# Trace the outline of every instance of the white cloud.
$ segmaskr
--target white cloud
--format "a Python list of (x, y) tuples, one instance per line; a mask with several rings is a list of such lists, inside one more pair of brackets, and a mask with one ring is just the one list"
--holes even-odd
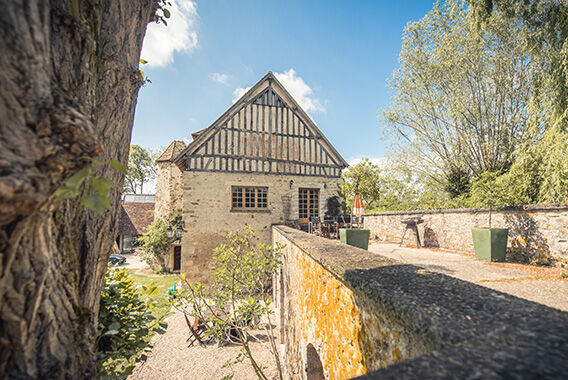
[(386, 157), (356, 157), (348, 160), (347, 161), (350, 166), (352, 166), (356, 165), (360, 163), (365, 159), (368, 159), (372, 164), (376, 165), (381, 169), (386, 169), (390, 164), (390, 160)]
[(211, 73), (210, 75), (209, 73), (209, 78), (216, 82), (220, 83), (221, 84), (228, 85), (229, 75), (222, 73)]
[(320, 100), (314, 97), (312, 88), (306, 84), (302, 77), (298, 76), (294, 69), (290, 69), (282, 73), (274, 73), (277, 78), (299, 104), (306, 112), (326, 112), (325, 108), (322, 104)]
[(174, 58), (174, 52), (190, 51), (196, 48), (198, 44), (198, 40), (196, 30), (196, 23), (198, 18), (196, 2), (189, 0), (171, 0), (171, 6), (168, 6), (171, 15), (167, 22), (167, 26), (162, 23), (150, 23), (147, 28), (145, 37), (143, 43), (141, 58), (145, 59), (150, 67), (163, 67), (173, 62)]
[[(294, 69), (290, 69), (282, 73), (274, 73), (275, 76), (298, 103), (306, 112), (326, 112), (325, 108), (320, 100), (313, 96), (313, 89), (304, 81), (302, 77), (298, 76)], [(244, 93), (248, 91), (251, 87), (238, 87), (233, 92), (233, 103), (235, 103)]]
[(236, 88), (233, 92), (233, 97), (232, 102), (234, 103), (238, 100), (239, 100), (241, 96), (245, 94), (251, 87), (251, 86), (244, 88), (240, 87)]

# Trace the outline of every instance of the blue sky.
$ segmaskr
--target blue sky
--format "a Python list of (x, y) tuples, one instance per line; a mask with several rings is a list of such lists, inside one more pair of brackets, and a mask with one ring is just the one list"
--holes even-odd
[(167, 145), (173, 140), (190, 139), (191, 132), (207, 127), (230, 106), (237, 95), (260, 79), (269, 70), (275, 72), (345, 159), (350, 160), (360, 157), (384, 157), (387, 148), (382, 138), (378, 115), (389, 104), (391, 95), (386, 83), (397, 66), (403, 30), (407, 23), (422, 18), (432, 7), (432, 1), (286, 1), (176, 0), (168, 26), (152, 25), (147, 33), (141, 56), (150, 62), (142, 68), (152, 82), (140, 90), (135, 117), (132, 143), (155, 149)]

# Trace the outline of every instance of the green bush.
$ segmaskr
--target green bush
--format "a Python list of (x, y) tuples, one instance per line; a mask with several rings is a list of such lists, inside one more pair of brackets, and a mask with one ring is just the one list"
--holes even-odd
[(145, 262), (160, 273), (164, 273), (168, 272), (165, 259), (168, 252), (174, 239), (167, 236), (167, 231), (168, 227), (176, 228), (178, 226), (182, 223), (182, 217), (181, 210), (177, 210), (168, 218), (161, 218), (154, 221), (147, 227), (144, 230), (144, 234), (138, 238), (138, 241), (140, 249), (139, 251), (140, 255)]
[[(124, 378), (132, 372), (139, 352), (148, 344), (152, 331), (162, 332), (163, 324), (156, 322), (156, 318), (150, 313), (154, 305), (149, 297), (158, 291), (154, 283), (148, 286), (137, 284), (129, 274), (129, 270), (122, 268), (109, 268), (106, 274), (104, 287), (101, 296), (99, 316), (98, 357), (100, 365), (99, 377)], [(140, 359), (146, 359), (143, 354)]]

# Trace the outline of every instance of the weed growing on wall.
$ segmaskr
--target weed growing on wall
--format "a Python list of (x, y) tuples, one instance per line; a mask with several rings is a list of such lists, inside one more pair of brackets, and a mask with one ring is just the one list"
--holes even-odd
[[(213, 266), (214, 282), (210, 288), (205, 288), (201, 283), (191, 284), (182, 276), (184, 287), (179, 293), (175, 305), (177, 309), (182, 311), (188, 316), (196, 317), (205, 328), (204, 339), (211, 338), (222, 345), (228, 342), (239, 344), (242, 348), (241, 353), (234, 359), (228, 361), (224, 367), (229, 367), (248, 358), (258, 378), (268, 380), (265, 367), (254, 358), (250, 346), (253, 340), (262, 341), (252, 333), (251, 327), (256, 324), (255, 329), (263, 328), (266, 333), (270, 350), (274, 356), (280, 379), (282, 379), (281, 365), (275, 337), (273, 322), (272, 297), (271, 298), (272, 279), (281, 264), (282, 245), (271, 246), (264, 243), (253, 244), (255, 232), (247, 227), (245, 234), (227, 233), (226, 242), (215, 249), (213, 257)], [(232, 378), (231, 374), (225, 378)]]

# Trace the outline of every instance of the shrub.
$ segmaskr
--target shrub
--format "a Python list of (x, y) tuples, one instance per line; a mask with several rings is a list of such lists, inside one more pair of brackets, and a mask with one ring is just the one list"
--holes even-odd
[(101, 296), (99, 315), (98, 357), (101, 366), (99, 376), (110, 376), (114, 378), (126, 377), (133, 369), (139, 352), (147, 345), (152, 331), (160, 329), (164, 325), (156, 322), (150, 311), (153, 307), (153, 302), (148, 298), (157, 292), (157, 288), (153, 284), (149, 286), (138, 285), (129, 274), (128, 270), (124, 268), (109, 268), (106, 274), (104, 287)]
[[(229, 361), (224, 365), (229, 367), (248, 358), (258, 378), (262, 380), (268, 380), (264, 366), (253, 357), (250, 346), (252, 339), (260, 339), (252, 335), (249, 325), (255, 319), (264, 319), (268, 322), (264, 325), (278, 372), (279, 379), (282, 380), (282, 372), (277, 345), (271, 319), (273, 315), (271, 293), (272, 279), (280, 266), (283, 246), (278, 244), (273, 247), (264, 243), (252, 244), (255, 233), (248, 226), (245, 234), (227, 233), (227, 242), (215, 248), (213, 259), (214, 263), (213, 272), (215, 279), (211, 288), (207, 289), (200, 284), (191, 284), (185, 280), (185, 286), (178, 294), (176, 308), (190, 315), (197, 316), (206, 326), (205, 336), (214, 338), (221, 343), (232, 337), (243, 349), (236, 359)], [(231, 374), (224, 378), (232, 378)]]

